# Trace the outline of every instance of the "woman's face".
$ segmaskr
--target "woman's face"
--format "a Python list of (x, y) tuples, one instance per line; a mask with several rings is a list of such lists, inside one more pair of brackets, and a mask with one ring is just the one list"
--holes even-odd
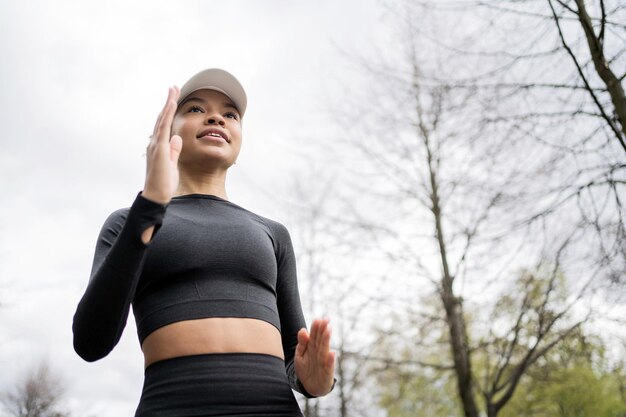
[(217, 91), (204, 89), (193, 92), (183, 100), (177, 109), (172, 126), (172, 133), (181, 136), (183, 143), (179, 164), (183, 166), (208, 167), (217, 167), (226, 169), (232, 165), (236, 160), (241, 148), (242, 133), (240, 116), (233, 102), (225, 95)]

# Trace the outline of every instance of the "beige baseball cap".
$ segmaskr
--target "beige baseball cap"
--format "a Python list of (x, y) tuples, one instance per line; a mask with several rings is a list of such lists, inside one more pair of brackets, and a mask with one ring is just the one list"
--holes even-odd
[(244, 115), (247, 104), (247, 96), (240, 82), (231, 74), (224, 70), (216, 68), (210, 68), (199, 72), (190, 78), (181, 88), (178, 103), (179, 104), (189, 95), (195, 91), (203, 89), (208, 89), (217, 91), (224, 94), (231, 99), (237, 108), (241, 117)]

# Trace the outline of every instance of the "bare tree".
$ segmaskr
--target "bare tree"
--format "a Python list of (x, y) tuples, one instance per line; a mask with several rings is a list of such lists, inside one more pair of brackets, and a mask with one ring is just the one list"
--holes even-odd
[[(572, 2), (557, 0), (547, 0), (564, 49), (566, 50), (572, 61), (588, 94), (597, 108), (598, 113), (626, 153), (626, 97), (621, 83), (626, 74), (616, 75), (611, 66), (612, 59), (607, 58), (604, 45), (607, 25), (620, 26), (610, 20), (620, 7), (613, 4), (614, 10), (608, 10), (604, 0), (598, 2), (600, 18), (592, 18), (589, 14), (584, 0), (576, 0)], [(583, 68), (586, 64), (581, 62), (585, 58), (577, 56), (568, 43), (561, 25), (565, 17), (555, 9), (555, 3), (561, 6), (564, 13), (571, 13), (578, 21), (583, 32), (589, 48), (589, 54), (595, 73), (600, 79), (605, 87), (603, 92), (609, 95), (611, 104), (601, 102)], [(622, 53), (624, 48), (617, 52)], [(626, 27), (623, 23), (622, 28)]]
[[(560, 303), (552, 285), (567, 270), (579, 247), (574, 244), (585, 238), (578, 222), (563, 228), (558, 222), (528, 220), (528, 212), (537, 210), (544, 201), (530, 198), (529, 188), (538, 189), (528, 178), (528, 174), (547, 169), (552, 156), (539, 153), (531, 135), (511, 143), (486, 121), (486, 106), (493, 105), (474, 79), (474, 88), (457, 85), (445, 76), (456, 69), (436, 55), (430, 56), (418, 37), (424, 18), (414, 22), (415, 15), (403, 9), (399, 16), (407, 29), (403, 34), (404, 54), (388, 63), (382, 58), (375, 61), (363, 59), (358, 62), (369, 76), (370, 94), (346, 106), (351, 111), (341, 113), (342, 132), (349, 132), (345, 153), (358, 149), (366, 161), (356, 168), (359, 177), (349, 188), (376, 198), (370, 205), (388, 203), (383, 220), (374, 211), (371, 229), (386, 235), (385, 246), (393, 248), (394, 259), (406, 261), (414, 279), (433, 286), (443, 309), (446, 338), (450, 351), (449, 362), (428, 364), (416, 357), (413, 362), (440, 369), (454, 369), (456, 389), (463, 414), (468, 417), (478, 417), (482, 408), (491, 417), (495, 417), (512, 397), (521, 378), (535, 362), (572, 333), (587, 316), (575, 320), (572, 310), (596, 274), (592, 269), (574, 275), (579, 284), (570, 303)], [(515, 289), (522, 295), (518, 315), (509, 317), (512, 322), (498, 324), (508, 329), (502, 338), (496, 337), (494, 324), (485, 319), (486, 326), (494, 332), (490, 337), (477, 329), (469, 329), (465, 305), (470, 301), (483, 317), (511, 288), (518, 268), (535, 260), (539, 265), (556, 264), (547, 286), (539, 288), (529, 284)], [(488, 351), (489, 371), (481, 374), (472, 363), (477, 357)], [(412, 299), (403, 280), (404, 298)]]
[[(622, 2), (613, 0), (479, 1), (442, 1), (391, 2), (389, 11), (415, 20), (411, 36), (418, 38), (429, 49), (436, 48), (441, 61), (456, 71), (428, 71), (423, 81), (474, 91), (476, 102), (481, 102), (486, 133), (508, 143), (533, 141), (535, 161), (529, 161), (527, 172), (536, 180), (520, 191), (518, 202), (524, 201), (528, 204), (518, 220), (519, 226), (552, 218), (569, 219), (571, 227), (586, 227), (590, 233), (585, 235), (586, 257), (594, 257), (596, 263), (603, 265), (602, 275), (608, 278), (608, 283), (621, 285), (626, 271), (626, 229), (624, 223), (623, 195), (626, 182), (625, 144), (626, 140), (626, 100), (622, 83), (626, 75), (626, 9)], [(609, 296), (620, 296), (623, 292), (613, 284)], [(435, 31), (428, 21), (438, 21), (439, 27)], [(607, 280), (597, 280), (596, 285), (607, 285)]]
[(564, 277), (557, 262), (550, 269), (540, 263), (533, 271), (523, 271), (513, 286), (513, 290), (499, 298), (491, 313), (490, 319), (495, 325), (490, 326), (489, 335), (478, 344), (477, 355), (482, 357), (485, 368), (479, 381), (480, 389), (485, 402), (488, 417), (495, 417), (511, 399), (523, 376), (528, 373), (532, 366), (552, 349), (573, 335), (589, 317), (585, 316), (577, 320), (568, 319), (572, 309), (580, 299), (581, 293), (569, 301), (565, 295)]
[(366, 365), (370, 343), (367, 333), (372, 315), (370, 305), (374, 303), (373, 297), (364, 291), (363, 280), (368, 278), (359, 264), (359, 256), (371, 246), (368, 231), (359, 226), (352, 216), (345, 215), (356, 210), (352, 202), (345, 199), (336, 187), (340, 184), (340, 179), (335, 171), (328, 169), (326, 163), (321, 167), (316, 165), (317, 161), (303, 159), (301, 168), (291, 184), (285, 198), (280, 201), (290, 214), (291, 230), (298, 259), (299, 281), (305, 313), (311, 317), (330, 316), (333, 330), (332, 348), (336, 353), (336, 374), (337, 380), (334, 390), (328, 397), (304, 400), (303, 411), (306, 417), (333, 416), (344, 417), (369, 415), (372, 409), (371, 396), (363, 395), (367, 389), (368, 379)]
[(39, 366), (31, 371), (11, 389), (9, 389), (0, 396), (0, 400), (9, 416), (14, 417), (65, 417), (71, 415), (62, 409), (60, 404), (64, 393), (64, 387), (60, 377), (54, 373), (46, 362), (41, 362)]
[[(588, 32), (572, 48), (573, 23), (580, 29), (583, 3), (555, 1), (434, 1), (395, 2), (389, 9), (400, 32), (400, 42), (390, 42), (383, 53), (368, 58), (352, 57), (359, 70), (365, 69), (362, 94), (345, 94), (335, 112), (339, 132), (325, 148), (333, 148), (347, 137), (341, 156), (342, 168), (353, 173), (334, 189), (345, 203), (339, 216), (324, 214), (324, 234), (346, 235), (355, 230), (375, 248), (351, 247), (381, 280), (363, 279), (356, 292), (368, 292), (366, 307), (375, 308), (380, 337), (393, 337), (391, 313), (409, 305), (434, 328), (444, 331), (436, 341), (421, 339), (418, 351), (431, 351), (445, 342), (450, 350), (447, 360), (430, 356), (409, 358), (370, 354), (365, 350), (341, 349), (344, 355), (386, 367), (409, 365), (454, 373), (460, 408), (465, 416), (479, 416), (482, 410), (495, 417), (514, 395), (521, 379), (548, 352), (571, 335), (588, 316), (576, 317), (573, 310), (601, 274), (619, 284), (626, 269), (626, 245), (622, 199), (626, 182), (622, 122), (619, 117), (620, 94), (614, 79), (591, 72), (596, 68)], [(617, 69), (624, 62), (625, 42), (619, 43), (623, 6), (608, 7), (600, 1), (601, 18), (589, 17), (602, 47), (599, 61), (621, 82)], [(421, 293), (435, 294), (441, 306), (441, 317), (416, 304)], [(560, 298), (556, 283), (565, 278), (573, 296), (567, 301)], [(531, 273), (519, 275), (519, 269), (536, 262), (537, 266)], [(501, 314), (506, 303), (515, 307), (508, 315)], [(441, 22), (450, 23), (441, 31), (431, 29)], [(342, 303), (348, 303), (352, 293), (343, 293)], [(468, 309), (481, 320), (468, 320)], [(482, 322), (484, 331), (471, 324)], [(376, 291), (363, 291), (365, 284)]]

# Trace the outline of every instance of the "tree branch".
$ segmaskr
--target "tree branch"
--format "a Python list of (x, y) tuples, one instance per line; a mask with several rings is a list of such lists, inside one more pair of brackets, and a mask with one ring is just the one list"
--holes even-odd
[[(597, 73), (607, 87), (614, 107), (615, 112), (622, 128), (622, 134), (618, 131), (613, 122), (605, 114), (601, 107), (601, 112), (613, 130), (618, 140), (626, 153), (626, 144), (624, 140), (626, 136), (626, 96), (620, 82), (612, 71), (607, 62), (603, 52), (602, 38), (598, 39), (595, 34), (590, 18), (586, 10), (583, 0), (575, 0), (579, 10), (578, 14), (580, 22), (584, 30), (592, 59)], [(602, 32), (601, 37), (605, 36)]]

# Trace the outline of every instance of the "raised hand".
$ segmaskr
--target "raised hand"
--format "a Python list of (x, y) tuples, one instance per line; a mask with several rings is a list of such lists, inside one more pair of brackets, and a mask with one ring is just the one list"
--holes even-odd
[(298, 333), (298, 343), (295, 354), (295, 365), (296, 375), (308, 393), (314, 396), (322, 396), (327, 394), (332, 388), (334, 379), (334, 372), (335, 352), (330, 351), (331, 328), (328, 319), (315, 319), (311, 326), (310, 334), (303, 328)]
[(142, 194), (143, 198), (162, 204), (168, 204), (178, 186), (179, 178), (177, 163), (182, 147), (182, 138), (177, 135), (171, 136), (171, 127), (177, 107), (177, 102), (180, 92), (177, 87), (169, 87), (167, 100), (157, 119), (151, 139), (146, 151), (147, 163), (145, 185)]

